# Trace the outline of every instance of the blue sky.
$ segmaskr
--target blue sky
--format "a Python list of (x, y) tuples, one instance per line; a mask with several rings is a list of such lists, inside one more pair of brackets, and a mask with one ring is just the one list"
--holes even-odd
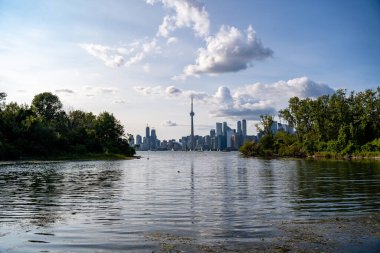
[(95, 0), (43, 1), (0, 0), (0, 90), (8, 94), (8, 100), (29, 104), (34, 95), (47, 90), (58, 95), (68, 110), (79, 109), (96, 113), (107, 110), (120, 119), (128, 133), (143, 134), (146, 125), (156, 128), (159, 138), (178, 138), (189, 133), (189, 109), (190, 95), (195, 97), (195, 112), (196, 134), (205, 135), (217, 122), (228, 121), (233, 128), (237, 119), (248, 118), (249, 133), (254, 133), (254, 123), (261, 113), (274, 113), (285, 106), (291, 96), (312, 97), (330, 93), (339, 88), (358, 91), (377, 88), (380, 84), (380, 2), (375, 0), (317, 1), (294, 0), (290, 1), (271, 0), (265, 1), (150, 0), (106, 1)]

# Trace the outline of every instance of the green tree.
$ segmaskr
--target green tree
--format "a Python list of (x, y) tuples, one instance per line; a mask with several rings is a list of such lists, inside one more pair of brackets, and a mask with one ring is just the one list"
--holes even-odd
[(62, 104), (58, 97), (49, 92), (45, 92), (35, 96), (32, 102), (32, 108), (36, 111), (37, 115), (41, 116), (49, 122), (50, 122), (55, 119), (59, 118), (59, 116), (63, 114), (62, 108)]
[(273, 117), (274, 116), (268, 115), (260, 115), (260, 124), (256, 124), (255, 127), (256, 125), (257, 132), (261, 132), (262, 133), (266, 136), (273, 137), (272, 126), (274, 122)]
[(3, 107), (4, 109), (5, 104), (5, 100), (7, 95), (5, 92), (0, 92), (0, 113)]
[(104, 113), (99, 114), (96, 120), (95, 128), (96, 136), (102, 145), (104, 152), (109, 153), (119, 153), (128, 154), (134, 151), (129, 147), (127, 139), (125, 139), (123, 126), (120, 123), (113, 115), (107, 112), (102, 112)]

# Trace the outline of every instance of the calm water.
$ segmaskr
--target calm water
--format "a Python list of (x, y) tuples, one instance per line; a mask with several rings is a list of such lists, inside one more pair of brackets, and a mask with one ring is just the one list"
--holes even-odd
[(140, 152), (143, 158), (129, 161), (103, 161), (0, 165), (0, 252), (111, 252), (129, 250), (135, 252), (150, 252), (158, 248), (158, 242), (149, 239), (149, 234), (164, 233), (189, 237), (202, 244), (232, 243), (236, 244), (257, 241), (263, 238), (273, 238), (276, 234), (275, 224), (285, 220), (317, 219), (338, 216), (360, 216), (380, 210), (380, 162), (363, 162), (247, 159), (239, 157), (238, 153), (208, 152)]

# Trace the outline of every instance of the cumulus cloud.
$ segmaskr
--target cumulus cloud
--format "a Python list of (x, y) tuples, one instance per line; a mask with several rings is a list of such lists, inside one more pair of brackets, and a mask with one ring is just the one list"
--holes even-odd
[(172, 126), (177, 126), (177, 123), (174, 122), (170, 120), (168, 120), (164, 122), (163, 125), (163, 126), (174, 127)]
[(203, 38), (207, 36), (209, 32), (210, 23), (209, 19), (208, 14), (203, 5), (197, 1), (193, 0), (145, 0), (149, 4), (154, 4), (160, 1), (168, 11), (172, 12), (164, 17), (162, 24), (158, 28), (157, 36), (166, 38), (169, 37), (170, 33), (180, 28), (190, 28), (194, 31), (196, 35)]
[(177, 96), (183, 94), (182, 90), (179, 89), (173, 86), (170, 86), (165, 89), (165, 93), (169, 96)]
[(128, 45), (120, 47), (112, 47), (103, 45), (95, 44), (80, 44), (80, 47), (84, 49), (88, 53), (93, 56), (101, 60), (106, 66), (113, 67), (119, 67), (124, 66), (128, 67), (135, 64), (140, 62), (150, 55), (155, 54), (160, 52), (160, 47), (159, 47), (156, 39), (152, 39), (151, 41), (133, 42)]
[(206, 48), (200, 48), (198, 51), (198, 56), (194, 65), (189, 65), (184, 68), (184, 76), (198, 76), (202, 74), (216, 74), (228, 72), (236, 72), (248, 68), (254, 60), (262, 60), (272, 56), (273, 52), (270, 48), (265, 48), (262, 43), (256, 36), (255, 32), (250, 25), (244, 33), (234, 27), (228, 26), (222, 26), (219, 31), (215, 36), (211, 36), (206, 39)]
[(75, 92), (73, 90), (67, 89), (56, 89), (55, 92), (57, 93), (61, 93), (72, 94)]
[(188, 90), (182, 90), (174, 86), (169, 86), (165, 88), (160, 86), (152, 87), (141, 87), (135, 90), (144, 94), (153, 94), (165, 97), (171, 99), (187, 99), (193, 96), (195, 100), (205, 104), (209, 109), (209, 114), (214, 117), (235, 118), (245, 118), (251, 120), (258, 120), (260, 116), (264, 114), (277, 115), (277, 111), (286, 107), (289, 99), (295, 96), (302, 98), (310, 97), (315, 98), (327, 94), (332, 94), (335, 90), (326, 84), (313, 81), (307, 77), (301, 77), (285, 81), (280, 81), (268, 84), (262, 83), (256, 83), (236, 88), (232, 90), (225, 86), (220, 86), (213, 95), (203, 92)]
[(296, 96), (303, 98), (309, 97), (314, 98), (326, 94), (332, 94), (335, 90), (326, 84), (316, 82), (312, 80), (307, 77), (300, 77), (285, 81), (281, 80), (271, 84), (256, 83), (242, 87), (236, 89), (236, 95), (243, 97), (247, 95), (258, 97), (268, 100), (274, 100), (279, 101), (275, 103), (278, 103), (286, 99), (284, 102), (287, 103), (289, 98)]

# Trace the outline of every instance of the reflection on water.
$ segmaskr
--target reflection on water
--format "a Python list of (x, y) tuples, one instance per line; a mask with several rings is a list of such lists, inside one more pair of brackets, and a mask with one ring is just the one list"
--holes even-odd
[(368, 212), (376, 212), (380, 207), (380, 163), (366, 161), (362, 162), (296, 160), (270, 160), (240, 158), (237, 153), (199, 152), (142, 152), (143, 159), (128, 161), (74, 162), (4, 165), (0, 166), (0, 252), (73, 251), (77, 252), (110, 251), (143, 251), (150, 252), (157, 247), (156, 242), (146, 239), (146, 234), (156, 232), (182, 235), (203, 243), (214, 243), (223, 242), (242, 243), (276, 237), (276, 232), (273, 223), (285, 220), (300, 219), (316, 219), (334, 215), (356, 216)]

